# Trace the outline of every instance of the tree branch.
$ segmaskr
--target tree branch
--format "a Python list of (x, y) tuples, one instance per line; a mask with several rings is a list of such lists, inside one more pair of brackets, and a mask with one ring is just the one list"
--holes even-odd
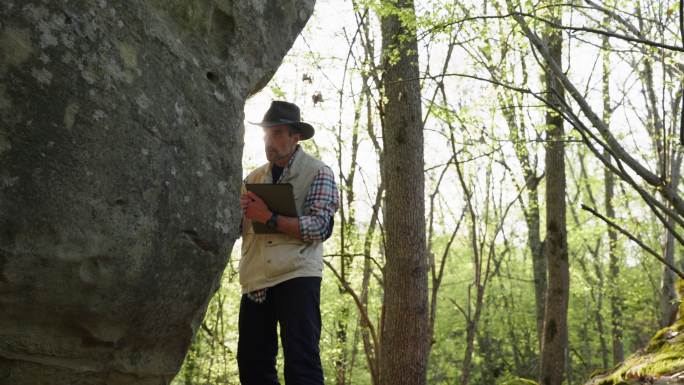
[(598, 131), (604, 139), (616, 158), (621, 159), (645, 181), (657, 189), (665, 199), (671, 202), (676, 211), (680, 214), (684, 214), (684, 202), (678, 195), (676, 191), (669, 186), (659, 177), (646, 168), (624, 149), (612, 134), (609, 129), (593, 110), (586, 100), (579, 92), (560, 67), (553, 59), (550, 55), (547, 48), (538, 36), (532, 31), (527, 23), (522, 16), (513, 16), (521, 27), (533, 46), (537, 49), (545, 60), (549, 68), (562, 84), (578, 105), (584, 114)]
[(373, 342), (374, 347), (374, 351), (378, 352), (379, 343), (376, 334), (375, 329), (369, 317), (365, 307), (362, 303), (359, 297), (353, 289), (351, 288), (346, 280), (344, 280), (334, 267), (328, 261), (324, 261), (324, 262), (340, 282), (345, 290), (353, 299), (364, 321), (365, 326), (367, 327), (371, 335)]
[(684, 279), (684, 273), (664, 259), (656, 252), (633, 235), (623, 228), (593, 209), (583, 204), (582, 203), (581, 208), (602, 220), (611, 227), (617, 230), (621, 233), (626, 236), (631, 240), (638, 244), (641, 248), (653, 256), (666, 266), (681, 278)]
[(666, 44), (638, 37), (625, 35), (610, 31), (593, 28), (564, 25), (544, 18), (536, 15), (524, 12), (511, 12), (507, 14), (497, 15), (485, 15), (468, 17), (434, 26), (422, 34), (423, 35), (452, 25), (470, 21), (480, 20), (499, 19), (522, 17), (532, 18), (542, 22), (554, 28), (559, 29), (580, 32), (586, 32), (610, 37), (626, 41), (679, 52), (684, 52), (684, 47)]

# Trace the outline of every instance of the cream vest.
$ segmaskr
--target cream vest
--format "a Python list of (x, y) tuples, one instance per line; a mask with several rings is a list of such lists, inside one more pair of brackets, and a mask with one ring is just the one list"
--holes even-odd
[[(239, 276), (243, 294), (277, 284), (296, 277), (322, 276), (323, 265), (322, 258), (323, 247), (320, 241), (306, 242), (281, 233), (273, 234), (255, 234), (250, 220), (243, 218), (242, 229), (242, 250), (239, 266)], [(285, 169), (279, 183), (292, 183), (297, 212), (300, 217), (304, 214), (304, 203), (313, 180), (320, 168), (326, 166), (323, 162), (306, 154), (300, 146), (289, 169)], [(267, 163), (249, 174), (245, 180), (248, 183), (272, 183), (271, 163)], [(246, 191), (243, 184), (242, 191)]]

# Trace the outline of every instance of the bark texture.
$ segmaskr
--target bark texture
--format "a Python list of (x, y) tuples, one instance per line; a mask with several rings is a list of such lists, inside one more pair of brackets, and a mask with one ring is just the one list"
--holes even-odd
[[(567, 241), (565, 192), (566, 188), (564, 153), (564, 137), (563, 118), (556, 111), (549, 111), (546, 118), (547, 130), (547, 142), (545, 162), (546, 176), (546, 231), (545, 250), (548, 263), (548, 283), (546, 295), (544, 326), (542, 343), (540, 385), (562, 385), (565, 368), (565, 358), (567, 346), (567, 315), (569, 291), (569, 271)], [(545, 37), (545, 42), (551, 55), (551, 59), (561, 67), (562, 51), (562, 36), (559, 30), (547, 30)], [(546, 88), (553, 105), (560, 106), (563, 96), (563, 86), (552, 72), (548, 71), (545, 77)]]
[(384, 218), (386, 255), (386, 263), (384, 273), (384, 315), (380, 367), (380, 383), (384, 385), (425, 384), (428, 349), (428, 315), (426, 233), (425, 227), (423, 135), (417, 44), (415, 26), (410, 24), (415, 15), (414, 4), (409, 0), (400, 0), (395, 3), (396, 9), (381, 18), (383, 40), (384, 68), (383, 84), (386, 101), (383, 112), (383, 142), (384, 146), (382, 176), (386, 189)]
[(209, 300), (217, 288), (230, 251), (238, 234), (244, 99), (267, 83), (313, 11), (314, 0), (263, 1), (201, 0), (62, 1), (4, 0), (0, 4), (0, 384), (166, 384), (177, 373)]

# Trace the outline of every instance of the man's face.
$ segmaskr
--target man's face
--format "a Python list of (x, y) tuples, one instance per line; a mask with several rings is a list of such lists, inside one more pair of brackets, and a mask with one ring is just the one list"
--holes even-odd
[(281, 161), (288, 158), (294, 150), (300, 138), (300, 134), (296, 133), (290, 135), (290, 133), (287, 125), (277, 125), (279, 126), (265, 127), (264, 130), (264, 140), (266, 156), (269, 162), (273, 163)]

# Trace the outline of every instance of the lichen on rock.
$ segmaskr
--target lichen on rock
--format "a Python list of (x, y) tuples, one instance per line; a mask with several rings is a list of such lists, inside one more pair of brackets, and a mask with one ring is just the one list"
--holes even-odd
[(0, 384), (167, 384), (178, 370), (221, 275), (238, 232), (244, 100), (267, 83), (312, 12), (314, 0), (251, 1), (211, 0), (148, 0), (84, 2), (28, 0), (0, 2), (0, 331)]

